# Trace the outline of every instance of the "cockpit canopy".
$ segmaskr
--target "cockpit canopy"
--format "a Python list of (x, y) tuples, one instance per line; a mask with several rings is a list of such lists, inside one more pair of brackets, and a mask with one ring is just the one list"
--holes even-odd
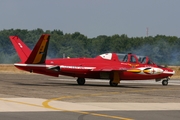
[(133, 54), (130, 53), (126, 54), (121, 54), (117, 53), (115, 54), (119, 57), (117, 58), (122, 62), (128, 62), (135, 63), (148, 64), (153, 65), (154, 63), (146, 56), (140, 56)]
[(115, 54), (116, 57), (117, 55), (118, 60), (122, 62), (127, 62), (134, 63), (145, 64), (154, 65), (154, 63), (148, 58), (150, 57), (144, 56), (139, 56), (134, 54), (128, 53), (128, 54), (113, 53), (108, 53), (100, 55), (101, 58), (109, 60), (112, 60), (113, 56), (113, 54)]

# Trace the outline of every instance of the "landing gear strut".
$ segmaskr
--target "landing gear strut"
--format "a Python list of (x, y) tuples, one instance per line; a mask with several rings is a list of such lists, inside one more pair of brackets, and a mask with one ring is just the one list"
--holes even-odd
[(85, 83), (85, 78), (78, 78), (77, 81), (78, 85), (84, 85)]
[(168, 84), (169, 78), (168, 78), (164, 80), (162, 80), (162, 84), (163, 86), (167, 86)]
[(118, 87), (118, 83), (114, 83), (112, 79), (111, 78), (109, 82), (110, 86), (116, 87), (117, 85)]
[(116, 87), (116, 85), (117, 87), (119, 82), (120, 84), (120, 78), (119, 71), (113, 71), (112, 76), (113, 74), (112, 79), (111, 77), (109, 82), (110, 86)]

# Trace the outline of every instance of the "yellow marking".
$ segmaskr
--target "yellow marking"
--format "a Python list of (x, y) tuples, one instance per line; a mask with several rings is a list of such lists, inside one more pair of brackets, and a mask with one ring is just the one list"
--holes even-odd
[(120, 81), (119, 72), (118, 71), (114, 71), (113, 80), (112, 82), (115, 83), (119, 83)]
[(133, 68), (135, 68), (140, 65), (138, 64), (130, 64), (129, 62), (129, 65)]
[(143, 70), (144, 73), (150, 73), (150, 70)]
[(43, 55), (44, 54), (40, 54), (38, 53), (44, 52), (46, 44), (47, 44), (47, 41), (46, 40), (48, 39), (48, 35), (45, 35), (39, 49), (33, 62), (34, 63), (39, 63), (40, 62)]
[(27, 105), (32, 106), (44, 108), (44, 106), (34, 104), (22, 102), (10, 100), (8, 100), (0, 98), (1, 101), (3, 101), (15, 103)]
[(131, 70), (127, 70), (127, 72), (131, 72), (138, 73), (142, 71), (138, 69), (135, 69)]
[[(3, 99), (1, 97), (0, 100), (3, 101), (15, 103), (27, 105), (32, 106), (44, 108), (58, 111), (71, 112), (82, 114), (91, 115), (101, 117), (111, 118), (115, 119), (124, 120), (134, 120), (132, 119), (126, 118), (118, 116), (114, 116), (103, 114), (95, 113), (87, 112), (72, 110), (65, 110), (60, 108), (56, 108), (51, 106), (50, 107), (48, 103), (52, 101), (65, 99), (70, 98), (80, 97), (83, 96), (87, 96), (91, 95), (94, 96), (98, 96), (103, 94), (107, 94), (108, 93), (101, 93), (97, 94), (90, 94), (88, 95), (88, 94), (72, 96), (64, 96), (59, 98), (55, 98), (47, 100), (42, 103), (43, 105), (44, 106), (29, 103), (16, 101)], [(109, 92), (108, 94), (116, 94), (120, 92), (118, 92)]]
[[(64, 110), (62, 111), (71, 112), (83, 114), (86, 114), (95, 116), (102, 117), (110, 118), (122, 120), (133, 120), (133, 119), (121, 117), (119, 116), (114, 116), (103, 114), (88, 112), (86, 112), (74, 110)], [(47, 108), (57, 110), (61, 110), (63, 109), (56, 108), (49, 105), (49, 104), (51, 101), (60, 100), (67, 98), (79, 97), (82, 95), (78, 95), (76, 96), (66, 96), (58, 98), (54, 98), (47, 100), (42, 103), (45, 108)], [(89, 94), (92, 95), (97, 95), (98, 96), (103, 94)], [(112, 95), (114, 93), (115, 94), (119, 92), (111, 92)], [(89, 96), (88, 94), (87, 96)]]
[[(125, 120), (132, 120), (134, 119), (120, 117), (118, 116), (113, 116), (107, 115), (107, 116), (104, 114), (93, 113), (80, 111), (74, 111), (76, 110), (72, 111), (64, 110), (59, 108), (55, 108), (48, 105), (49, 102), (56, 100), (60, 100), (68, 98), (71, 98), (83, 96), (83, 93), (82, 95), (70, 96), (65, 96), (58, 98), (50, 99), (43, 102), (44, 103), (43, 106), (29, 103), (22, 102), (10, 100), (8, 100), (0, 98), (1, 101), (3, 101), (15, 103), (27, 105), (32, 106), (38, 107), (45, 108), (53, 110), (60, 111), (60, 110), (66, 112), (71, 112), (83, 114), (87, 114), (96, 116), (105, 117), (116, 119)], [(168, 88), (164, 89), (160, 88), (159, 89), (143, 90), (135, 90), (120, 92), (108, 92), (109, 95), (110, 94), (127, 93), (131, 93), (144, 92), (151, 92), (157, 90), (178, 90), (175, 88)], [(103, 94), (102, 92), (100, 95), (100, 93), (98, 94), (89, 94), (92, 96), (104, 95)], [(88, 94), (84, 94), (84, 95), (89, 96)], [(104, 93), (104, 94), (108, 94), (106, 93)], [(45, 103), (45, 107), (44, 105)]]

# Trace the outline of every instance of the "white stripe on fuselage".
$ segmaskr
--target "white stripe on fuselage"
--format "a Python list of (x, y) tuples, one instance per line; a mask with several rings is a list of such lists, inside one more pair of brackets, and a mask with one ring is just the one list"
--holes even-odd
[[(52, 68), (57, 66), (59, 65), (49, 65), (43, 64), (45, 65), (41, 64), (23, 64), (17, 63), (13, 65), (18, 66), (31, 67), (46, 67), (47, 68), (52, 67)], [(94, 69), (97, 67), (92, 67), (78, 66), (69, 66), (62, 65), (58, 66), (61, 68), (72, 69)]]
[(45, 65), (41, 64), (23, 64), (17, 63), (13, 65), (18, 66), (31, 67), (51, 67), (56, 65), (47, 65), (43, 64)]
[(91, 67), (79, 66), (67, 66), (61, 65), (60, 68), (75, 69), (95, 69), (97, 67)]

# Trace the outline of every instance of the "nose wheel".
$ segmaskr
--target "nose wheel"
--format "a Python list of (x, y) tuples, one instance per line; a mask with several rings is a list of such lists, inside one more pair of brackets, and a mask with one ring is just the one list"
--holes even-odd
[(164, 80), (162, 80), (162, 84), (163, 86), (167, 86), (168, 84), (169, 78), (168, 78)]

